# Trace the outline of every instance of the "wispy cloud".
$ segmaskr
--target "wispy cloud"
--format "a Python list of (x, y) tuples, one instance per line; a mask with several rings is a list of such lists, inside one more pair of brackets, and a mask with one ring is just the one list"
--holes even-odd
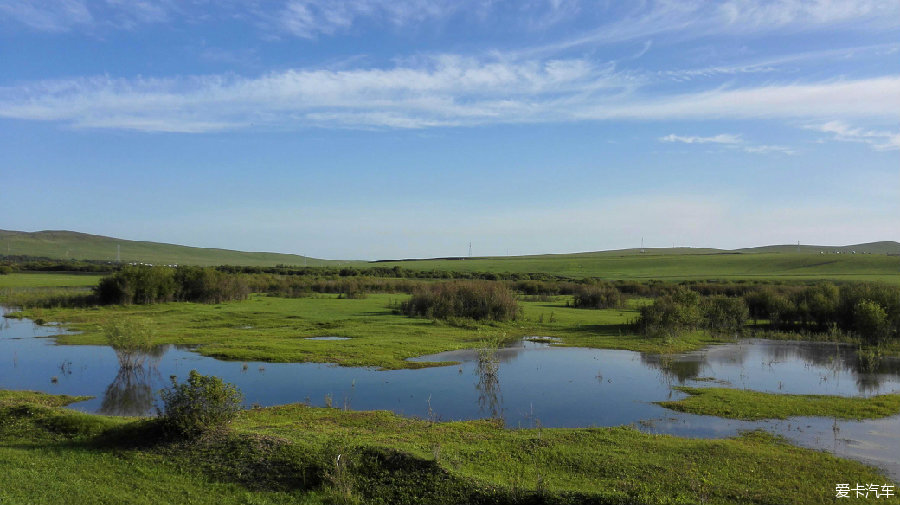
[(84, 3), (79, 0), (41, 0), (26, 2), (14, 0), (0, 0), (0, 12), (7, 18), (18, 22), (36, 30), (56, 32), (65, 31), (76, 26), (86, 26), (94, 23), (94, 18)]
[(755, 34), (776, 31), (800, 31), (839, 26), (871, 29), (894, 29), (900, 26), (900, 3), (875, 0), (731, 0), (716, 2), (693, 0), (652, 0), (645, 2), (629, 2), (625, 11), (611, 17), (616, 20), (604, 24), (593, 30), (562, 40), (555, 41), (520, 52), (526, 54), (550, 53), (582, 46), (609, 44), (661, 36), (677, 36), (681, 38), (696, 38), (725, 34), (729, 36)]
[(861, 128), (854, 128), (841, 121), (835, 120), (823, 124), (811, 125), (806, 128), (824, 133), (831, 134), (833, 140), (839, 141), (864, 143), (879, 151), (897, 150), (900, 149), (900, 132), (894, 132), (879, 130), (868, 130)]
[(428, 1), (422, 0), (289, 0), (272, 21), (283, 30), (291, 34), (306, 38), (313, 38), (321, 34), (328, 35), (350, 27), (361, 19), (368, 19), (398, 25), (405, 25), (412, 22), (419, 22), (428, 19), (445, 17), (465, 7), (468, 2), (453, 2), (445, 0)]
[(618, 42), (674, 33), (694, 37), (720, 33), (737, 34), (786, 29), (804, 29), (840, 25), (871, 28), (900, 27), (900, 3), (880, 0), (727, 0), (723, 2), (658, 0), (602, 5), (582, 0), (538, 0), (526, 2), (514, 0), (311, 0), (187, 2), (168, 0), (34, 0), (28, 1), (0, 0), (0, 11), (10, 19), (36, 30), (57, 31), (100, 25), (124, 28), (182, 18), (202, 23), (217, 19), (242, 19), (247, 22), (262, 24), (267, 35), (273, 29), (303, 38), (337, 34), (363, 22), (386, 23), (401, 27), (424, 22), (441, 22), (451, 16), (462, 15), (474, 22), (503, 18), (505, 22), (532, 29), (543, 29), (580, 16), (594, 16), (598, 19), (617, 19), (574, 37), (549, 44), (543, 49), (561, 49), (588, 44)]
[(709, 137), (689, 136), (682, 136), (671, 134), (660, 138), (660, 141), (667, 142), (677, 142), (691, 144), (695, 143), (700, 144), (712, 143), (717, 144), (738, 144), (744, 142), (739, 135), (727, 134), (721, 134)]
[(659, 139), (661, 142), (673, 142), (691, 144), (718, 144), (730, 149), (738, 149), (745, 152), (759, 154), (778, 153), (792, 155), (797, 153), (794, 150), (784, 146), (772, 145), (757, 145), (747, 143), (740, 135), (730, 134), (720, 134), (713, 136), (701, 137), (703, 136), (682, 136), (674, 134), (670, 134)]
[(783, 118), (813, 120), (820, 118), (892, 118), (900, 114), (900, 75), (860, 80), (760, 86), (676, 94), (642, 93), (644, 81), (634, 74), (582, 59), (513, 61), (485, 60), (450, 55), (424, 59), (417, 65), (339, 70), (299, 69), (269, 73), (255, 78), (220, 75), (164, 79), (115, 79), (104, 77), (35, 82), (0, 89), (0, 117), (60, 121), (79, 127), (116, 128), (149, 131), (196, 132), (264, 125), (292, 128), (310, 126), (412, 128), (510, 123), (568, 122), (591, 120), (647, 119)]
[(776, 153), (791, 155), (797, 154), (797, 151), (789, 147), (777, 145), (746, 145), (740, 147), (744, 152), (761, 154)]

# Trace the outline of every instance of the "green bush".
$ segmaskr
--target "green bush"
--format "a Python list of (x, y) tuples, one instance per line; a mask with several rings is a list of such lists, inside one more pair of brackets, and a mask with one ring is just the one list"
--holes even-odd
[(861, 300), (854, 306), (854, 317), (855, 329), (860, 335), (862, 339), (871, 343), (878, 343), (885, 340), (890, 336), (891, 330), (891, 326), (886, 311), (876, 302), (869, 300)]
[(172, 380), (172, 388), (163, 390), (160, 394), (164, 407), (161, 420), (168, 429), (182, 436), (193, 437), (224, 428), (240, 412), (243, 396), (237, 388), (217, 377), (200, 375), (196, 370), (192, 370), (186, 383), (179, 384), (173, 375)]
[(174, 301), (185, 301), (205, 303), (221, 303), (226, 301), (246, 299), (250, 291), (243, 275), (221, 272), (209, 267), (197, 267), (185, 266), (174, 268), (160, 266), (138, 265), (128, 265), (112, 275), (102, 278), (94, 292), (100, 304), (150, 304)]
[(596, 284), (578, 286), (575, 291), (574, 296), (574, 306), (580, 308), (600, 309), (615, 308), (622, 308), (624, 305), (624, 298), (618, 289), (612, 285)]
[(704, 326), (708, 329), (715, 332), (734, 334), (742, 331), (747, 321), (749, 311), (746, 303), (743, 298), (737, 297), (713, 296), (704, 300), (702, 305), (702, 309), (704, 316)]
[(684, 287), (678, 287), (672, 292), (659, 298), (651, 304), (641, 307), (637, 323), (638, 328), (641, 333), (652, 336), (675, 336), (684, 331), (696, 329), (702, 323), (703, 317), (699, 294)]
[(103, 326), (103, 332), (108, 344), (112, 347), (116, 354), (122, 368), (133, 369), (140, 367), (144, 361), (152, 352), (154, 348), (153, 341), (153, 330), (151, 320), (142, 318), (132, 318), (107, 321)]
[(516, 319), (519, 314), (519, 307), (514, 294), (504, 283), (488, 281), (467, 281), (465, 282), (448, 282), (435, 284), (419, 288), (408, 301), (401, 304), (400, 311), (412, 317), (420, 316), (438, 319), (467, 318), (478, 320), (506, 321)]

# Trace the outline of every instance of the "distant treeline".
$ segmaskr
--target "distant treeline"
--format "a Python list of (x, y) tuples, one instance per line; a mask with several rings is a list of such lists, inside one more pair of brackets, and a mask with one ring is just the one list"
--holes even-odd
[(850, 283), (839, 286), (826, 282), (807, 286), (777, 285), (758, 285), (735, 291), (728, 289), (712, 289), (712, 285), (702, 285), (704, 289), (697, 290), (698, 284), (683, 284), (660, 296), (651, 304), (641, 308), (640, 315), (635, 325), (642, 333), (650, 335), (674, 335), (680, 332), (703, 329), (724, 333), (741, 333), (749, 317), (779, 331), (825, 332), (837, 329), (869, 343), (880, 343), (900, 338), (900, 287), (869, 283)]
[(0, 273), (11, 273), (19, 271), (32, 272), (73, 272), (96, 273), (109, 273), (119, 269), (120, 265), (104, 261), (82, 260), (57, 260), (44, 257), (39, 257), (20, 255), (0, 256)]
[(272, 267), (220, 266), (215, 268), (223, 272), (253, 274), (271, 274), (289, 276), (323, 277), (327, 278), (340, 277), (365, 277), (415, 279), (477, 280), (533, 280), (560, 281), (572, 280), (570, 277), (544, 273), (507, 273), (485, 272), (467, 272), (440, 270), (415, 270), (402, 268), (398, 266), (390, 267), (368, 267), (364, 268), (350, 267), (296, 267), (283, 265)]
[(102, 278), (93, 292), (99, 304), (149, 304), (176, 301), (183, 301), (207, 303), (220, 303), (226, 301), (246, 299), (251, 291), (250, 286), (244, 276), (224, 273), (212, 268), (186, 266), (177, 268), (139, 265), (128, 265), (112, 275)]

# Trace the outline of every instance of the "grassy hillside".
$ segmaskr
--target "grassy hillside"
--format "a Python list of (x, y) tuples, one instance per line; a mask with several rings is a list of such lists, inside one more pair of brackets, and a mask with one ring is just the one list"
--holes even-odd
[(868, 243), (843, 246), (799, 245), (794, 244), (765, 246), (738, 250), (735, 252), (755, 252), (778, 253), (802, 253), (817, 254), (824, 253), (828, 254), (837, 253), (846, 254), (855, 252), (857, 254), (900, 254), (900, 243), (893, 241), (881, 241)]
[(232, 265), (263, 266), (282, 264), (300, 266), (398, 266), (413, 270), (546, 273), (576, 277), (597, 277), (611, 279), (656, 279), (667, 280), (712, 279), (868, 280), (900, 283), (900, 256), (888, 255), (900, 252), (898, 242), (880, 242), (842, 246), (810, 246), (780, 245), (730, 251), (706, 248), (651, 248), (564, 254), (500, 257), (382, 261), (376, 262), (319, 260), (296, 255), (200, 248), (151, 242), (133, 241), (66, 231), (21, 232), (0, 230), (0, 254), (26, 255), (63, 259), (115, 260), (118, 249), (122, 262), (141, 262), (157, 264)]
[(254, 266), (267, 266), (281, 264), (303, 266), (319, 266), (339, 264), (343, 262), (321, 260), (297, 255), (262, 252), (245, 252), (212, 248), (201, 248), (145, 241), (132, 241), (103, 236), (86, 234), (68, 231), (56, 231), (24, 232), (0, 230), (0, 255), (19, 255), (44, 257), (56, 259), (91, 260), (115, 261), (118, 255), (122, 262), (140, 262), (156, 264), (172, 264), (217, 265), (224, 264)]

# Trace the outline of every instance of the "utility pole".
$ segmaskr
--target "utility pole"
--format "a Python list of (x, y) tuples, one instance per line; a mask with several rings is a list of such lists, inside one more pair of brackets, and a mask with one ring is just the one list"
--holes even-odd
[(468, 253), (469, 258), (473, 257), (472, 256), (472, 244), (473, 243), (469, 242), (469, 246)]
[(117, 244), (117, 251), (116, 262), (119, 263), (121, 262), (120, 257), (120, 246), (121, 245)]

